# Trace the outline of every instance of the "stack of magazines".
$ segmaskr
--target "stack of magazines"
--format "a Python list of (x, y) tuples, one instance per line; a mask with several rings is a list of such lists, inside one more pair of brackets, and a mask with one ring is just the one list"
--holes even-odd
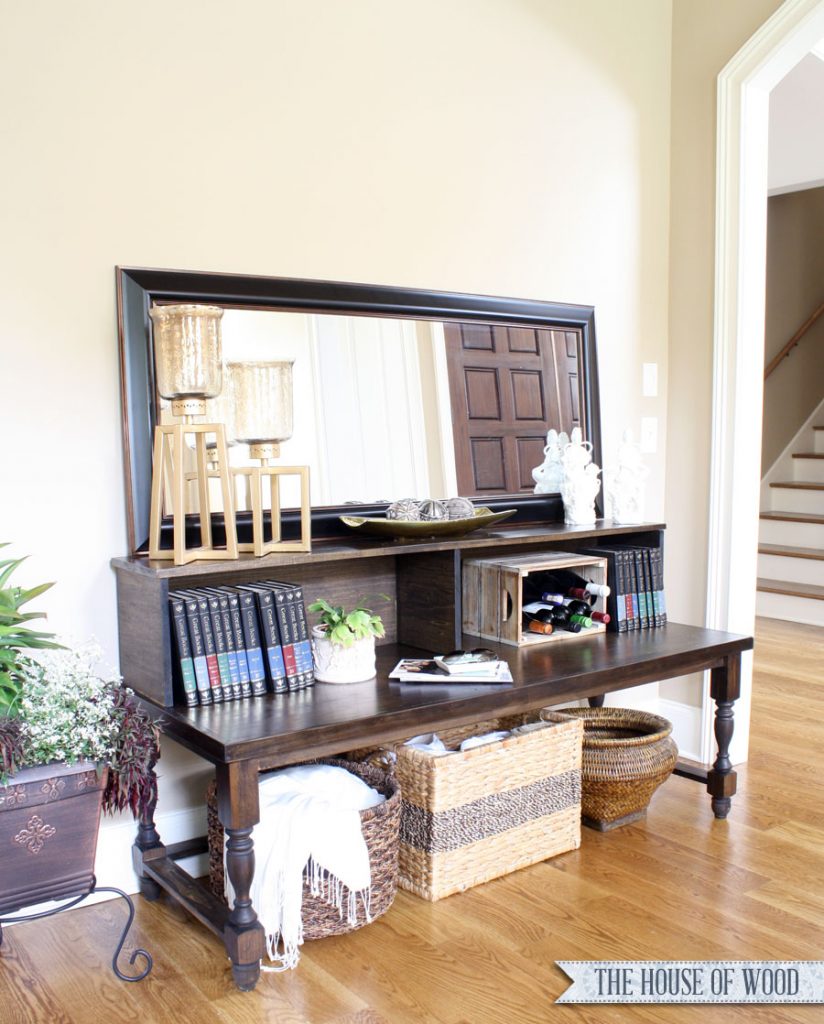
[(452, 664), (443, 660), (443, 656), (437, 655), (426, 659), (401, 659), (389, 674), (389, 679), (407, 683), (437, 683), (444, 684), (473, 683), (503, 684), (512, 682), (512, 676), (507, 662), (498, 660), (480, 661)]

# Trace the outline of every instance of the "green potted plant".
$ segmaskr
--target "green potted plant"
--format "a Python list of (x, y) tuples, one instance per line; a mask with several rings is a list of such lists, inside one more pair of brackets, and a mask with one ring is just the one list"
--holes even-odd
[(158, 729), (113, 673), (98, 674), (99, 649), (93, 642), (69, 649), (54, 642), (53, 634), (33, 630), (25, 624), (43, 613), (20, 611), (21, 606), (50, 587), (49, 583), (26, 591), (8, 582), (22, 559), (0, 562), (0, 850), (0, 917), (34, 903), (79, 895), (94, 886), (94, 861), (101, 807), (109, 813), (129, 808), (136, 817), (157, 796), (153, 766), (158, 756)]
[[(322, 598), (307, 606), (310, 612), (320, 613), (320, 621), (312, 629), (315, 677), (319, 681), (331, 683), (351, 683), (365, 681), (374, 677), (376, 672), (375, 640), (386, 635), (381, 617), (364, 606), (364, 600), (360, 601), (349, 612), (343, 606), (334, 606)], [(389, 600), (385, 595), (380, 595), (382, 599)]]

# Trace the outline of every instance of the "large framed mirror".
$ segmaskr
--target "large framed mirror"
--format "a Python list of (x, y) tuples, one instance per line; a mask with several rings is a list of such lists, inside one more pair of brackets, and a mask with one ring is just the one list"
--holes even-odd
[[(559, 495), (536, 494), (532, 470), (542, 463), (547, 430), (580, 428), (598, 463), (602, 460), (594, 311), (591, 306), (337, 282), (120, 267), (116, 271), (122, 397), (125, 482), (130, 553), (145, 553), (148, 538), (154, 425), (167, 421), (168, 409), (157, 394), (150, 307), (167, 303), (203, 303), (223, 307), (224, 360), (294, 359), (294, 433), (284, 446), (283, 463), (310, 466), (313, 537), (345, 533), (340, 514), (379, 514), (390, 501), (405, 497), (447, 497), (459, 494), (494, 509), (516, 508), (516, 522), (557, 521), (564, 517)], [(249, 530), (249, 518), (240, 502), (238, 532)], [(236, 465), (245, 462), (243, 449), (229, 453)]]

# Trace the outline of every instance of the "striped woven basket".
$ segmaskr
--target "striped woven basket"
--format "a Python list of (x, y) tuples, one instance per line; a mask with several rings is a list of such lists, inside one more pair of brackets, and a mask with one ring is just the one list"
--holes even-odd
[[(397, 782), (386, 772), (371, 765), (336, 759), (325, 759), (322, 763), (346, 768), (386, 797), (386, 802), (360, 812), (361, 829), (368, 849), (371, 874), (371, 916), (373, 920), (388, 910), (396, 896), (398, 875), (398, 841), (401, 812), (401, 794)], [(325, 902), (321, 895), (313, 895), (304, 881), (301, 914), (305, 940), (313, 940), (346, 933), (367, 924), (362, 904), (358, 903), (356, 925), (349, 925), (346, 915), (341, 915), (334, 905)], [(209, 871), (210, 888), (219, 899), (224, 899), (224, 831), (218, 817), (215, 782), (211, 782), (207, 792)]]
[[(580, 846), (580, 778), (582, 725), (568, 718), (549, 728), (539, 729), (463, 752), (439, 757), (401, 745), (395, 747), (397, 758), (396, 773), (403, 795), (398, 884), (424, 898), (434, 901)], [(537, 714), (492, 720), (437, 732), (447, 747), (457, 748), (466, 737), (537, 721)]]
[(543, 709), (540, 716), (545, 720), (560, 721), (572, 718), (583, 722), (582, 805), (583, 824), (601, 831), (609, 830), (642, 818), (655, 791), (672, 774), (678, 755), (677, 746), (671, 737), (672, 725), (664, 717), (641, 711), (608, 707), (588, 708)]

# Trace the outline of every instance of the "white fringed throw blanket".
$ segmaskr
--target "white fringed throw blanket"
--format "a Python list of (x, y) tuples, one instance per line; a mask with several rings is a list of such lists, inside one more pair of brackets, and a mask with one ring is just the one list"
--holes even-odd
[[(256, 866), (250, 896), (267, 936), (268, 956), (279, 965), (269, 970), (284, 970), (296, 967), (303, 938), (301, 914), (303, 879), (307, 879), (311, 892), (332, 905), (354, 926), (357, 922), (357, 900), (362, 900), (366, 921), (370, 921), (371, 882), (368, 850), (361, 831), (359, 812), (385, 801), (385, 797), (343, 768), (326, 765), (311, 765), (284, 769), (263, 775), (259, 785), (260, 821), (252, 831)], [(234, 896), (226, 871), (226, 898), (231, 906)], [(344, 908), (344, 889), (348, 890)]]

